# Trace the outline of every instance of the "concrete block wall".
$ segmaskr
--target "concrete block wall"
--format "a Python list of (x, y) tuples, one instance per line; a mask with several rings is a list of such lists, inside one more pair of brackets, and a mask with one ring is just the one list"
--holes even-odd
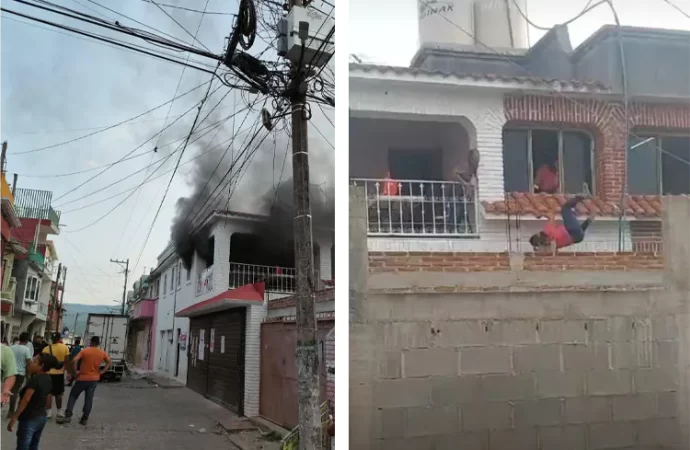
[[(641, 448), (645, 445), (681, 445), (678, 409), (681, 381), (679, 329), (688, 317), (664, 291), (641, 291), (633, 293), (578, 293), (426, 295), (370, 295), (372, 320), (355, 328), (354, 339), (365, 334), (373, 338), (369, 348), (375, 348), (369, 373), (351, 362), (354, 379), (361, 383), (368, 376), (372, 398), (372, 449), (424, 448), (544, 449), (568, 447), (586, 449)], [(627, 305), (617, 313), (605, 304)], [(453, 447), (454, 443), (468, 443), (466, 447)]]
[[(688, 370), (690, 366), (690, 321), (688, 312), (690, 252), (686, 239), (690, 205), (689, 199), (676, 199), (676, 213), (664, 218), (664, 243), (666, 266), (655, 287), (633, 286), (629, 277), (607, 272), (606, 278), (616, 278), (617, 287), (603, 291), (586, 285), (590, 279), (586, 272), (565, 272), (578, 290), (556, 290), (547, 286), (512, 292), (510, 279), (504, 280), (506, 291), (489, 292), (458, 292), (428, 289), (434, 281), (453, 276), (462, 285), (463, 274), (372, 273), (365, 267), (350, 273), (350, 430), (351, 449), (486, 449), (687, 449), (690, 442), (688, 435)], [(365, 212), (358, 192), (351, 193), (350, 251), (352, 260), (369, 262), (365, 230)], [(548, 285), (552, 272), (532, 272)], [(467, 273), (467, 277), (477, 277), (483, 273)], [(502, 272), (488, 272), (495, 278)]]

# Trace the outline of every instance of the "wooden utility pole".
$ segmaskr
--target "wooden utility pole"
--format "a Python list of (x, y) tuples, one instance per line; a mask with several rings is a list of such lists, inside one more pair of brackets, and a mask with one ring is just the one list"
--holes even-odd
[(129, 259), (125, 261), (117, 260), (110, 259), (110, 262), (115, 263), (122, 265), (124, 264), (124, 276), (125, 274), (122, 299), (121, 314), (125, 315), (126, 296), (127, 292), (128, 273)]
[[(304, 67), (293, 64), (292, 83), (290, 98), (292, 109), (293, 199), (294, 217), (293, 225), (296, 275), (296, 315), (297, 337), (296, 361), (298, 384), (299, 440), (299, 450), (316, 450), (321, 448), (321, 421), (319, 395), (317, 324), (315, 312), (314, 273), (314, 258), (312, 236), (312, 218), (310, 209), (308, 143), (306, 100), (307, 83)], [(292, 0), (291, 7), (304, 5), (303, 0)], [(302, 36), (302, 45), (306, 45), (307, 36)]]
[(55, 331), (61, 333), (60, 327), (61, 329), (62, 311), (64, 298), (65, 288), (66, 281), (67, 267), (64, 267), (63, 272), (63, 276), (62, 291), (60, 295), (60, 300), (58, 310), (58, 325)]
[(62, 271), (62, 265), (63, 264), (59, 263), (57, 272), (55, 288), (53, 294), (53, 298), (51, 302), (51, 307), (52, 311), (56, 313), (54, 323), (51, 319), (51, 328), (56, 327), (50, 331), (57, 330), (59, 319), (59, 313), (57, 312), (58, 302), (58, 298), (60, 287), (60, 282)]

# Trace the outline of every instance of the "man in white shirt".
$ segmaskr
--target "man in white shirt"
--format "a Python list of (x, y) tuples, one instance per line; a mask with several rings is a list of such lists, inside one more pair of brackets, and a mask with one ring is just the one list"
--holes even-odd
[(29, 334), (25, 332), (20, 334), (19, 338), (19, 342), (10, 347), (14, 355), (16, 363), (16, 380), (12, 389), (12, 396), (10, 397), (8, 418), (13, 414), (14, 414), (19, 392), (26, 376), (28, 366), (30, 365), (33, 358), (33, 354), (27, 345), (29, 341)]

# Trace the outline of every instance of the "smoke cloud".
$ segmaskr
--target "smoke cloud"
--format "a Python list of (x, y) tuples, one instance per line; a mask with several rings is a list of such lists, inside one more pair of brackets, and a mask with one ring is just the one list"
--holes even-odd
[[(240, 175), (239, 164), (231, 171), (232, 162), (242, 151), (241, 146), (248, 134), (253, 134), (255, 128), (237, 136), (235, 143), (223, 158), (227, 144), (207, 153), (195, 160), (194, 166), (187, 176), (187, 181), (191, 188), (191, 195), (177, 199), (176, 214), (171, 229), (171, 237), (177, 253), (187, 268), (191, 267), (194, 251), (207, 260), (209, 251), (209, 230), (198, 228), (200, 222), (215, 210), (225, 210), (267, 216), (264, 222), (248, 222), (254, 227), (251, 233), (259, 238), (256, 251), (272, 254), (292, 251), (293, 195), (291, 144), (290, 139), (284, 132), (271, 133), (259, 147), (250, 163), (246, 164)], [(314, 229), (334, 229), (334, 151), (317, 133), (309, 133), (311, 209)], [(202, 139), (195, 144), (195, 155), (205, 152), (211, 146), (209, 140)], [(321, 130), (332, 128), (321, 115), (311, 118)], [(235, 186), (226, 187), (227, 179), (222, 179), (228, 171), (239, 180)], [(215, 138), (213, 146), (232, 136), (232, 129), (218, 133), (226, 138)], [(254, 122), (254, 118), (250, 116), (246, 123)], [(261, 128), (258, 139), (266, 132)], [(209, 122), (220, 120), (209, 118)]]

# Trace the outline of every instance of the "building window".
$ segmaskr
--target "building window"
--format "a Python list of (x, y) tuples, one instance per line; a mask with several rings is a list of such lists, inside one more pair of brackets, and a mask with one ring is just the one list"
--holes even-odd
[(189, 282), (191, 281), (191, 267), (188, 269), (186, 269), (186, 281)]
[(24, 299), (28, 301), (38, 301), (41, 285), (41, 280), (36, 277), (32, 276), (28, 276), (27, 278), (25, 290)]
[(164, 278), (163, 289), (162, 293), (165, 294), (167, 291), (167, 284), (168, 286), (167, 279), (167, 274), (168, 273), (164, 274)]
[(582, 131), (543, 129), (512, 128), (503, 130), (504, 187), (506, 192), (531, 192), (577, 194), (585, 191), (585, 187), (594, 193), (593, 178), (593, 140), (590, 135)]
[(179, 288), (181, 285), (181, 281), (182, 263), (180, 262), (178, 262), (177, 271), (177, 287)]
[(690, 135), (666, 135), (644, 134), (630, 138), (628, 150), (628, 190), (631, 195), (679, 195), (690, 194)]
[(176, 267), (173, 267), (172, 270), (171, 277), (170, 290), (171, 294), (174, 290), (175, 280)]

